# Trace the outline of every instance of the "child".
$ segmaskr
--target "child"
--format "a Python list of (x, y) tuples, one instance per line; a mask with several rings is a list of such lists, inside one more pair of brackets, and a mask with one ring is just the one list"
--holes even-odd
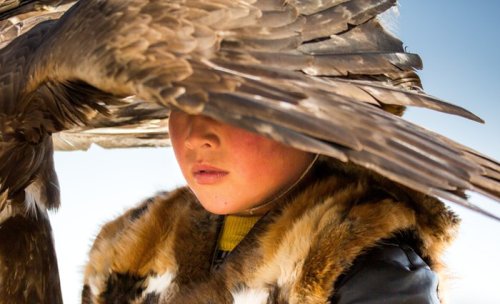
[(82, 299), (84, 303), (402, 303), (439, 303), (437, 290), (440, 252), (451, 239), (458, 220), (441, 203), (353, 165), (340, 163), (333, 159), (298, 150), (245, 130), (202, 116), (194, 116), (175, 109), (170, 115), (169, 128), (172, 144), (177, 160), (188, 186), (168, 193), (161, 193), (104, 226), (93, 246), (85, 273), (85, 282)]

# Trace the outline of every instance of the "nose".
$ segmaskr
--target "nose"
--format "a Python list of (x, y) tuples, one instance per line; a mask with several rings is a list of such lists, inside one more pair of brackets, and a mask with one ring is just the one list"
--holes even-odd
[(190, 116), (188, 126), (186, 132), (186, 136), (184, 144), (186, 148), (191, 150), (199, 148), (204, 149), (217, 148), (220, 143), (220, 139), (216, 132), (215, 127), (215, 121), (210, 118), (204, 116), (198, 115)]

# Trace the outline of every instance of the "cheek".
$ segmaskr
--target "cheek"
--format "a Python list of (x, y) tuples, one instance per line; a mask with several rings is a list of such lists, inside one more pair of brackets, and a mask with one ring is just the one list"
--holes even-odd
[(230, 142), (232, 143), (230, 149), (233, 162), (241, 177), (243, 182), (264, 180), (266, 181), (274, 179), (280, 175), (285, 165), (284, 160), (285, 152), (283, 146), (269, 139), (244, 131), (239, 132), (233, 132)]
[(185, 162), (184, 157), (184, 141), (185, 135), (182, 133), (186, 128), (183, 121), (179, 116), (172, 113), (169, 119), (169, 123), (168, 127), (170, 140), (177, 162), (183, 173), (184, 173)]

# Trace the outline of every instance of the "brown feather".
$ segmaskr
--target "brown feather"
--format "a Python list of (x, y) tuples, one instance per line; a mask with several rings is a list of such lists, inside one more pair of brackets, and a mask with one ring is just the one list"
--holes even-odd
[[(472, 113), (421, 93), (419, 78), (413, 71), (421, 66), (420, 57), (402, 51), (401, 42), (385, 31), (374, 17), (395, 4), (394, 0), (309, 1), (247, 1), (237, 2), (226, 0), (210, 2), (195, 0), (185, 2), (169, 1), (80, 1), (56, 22), (52, 21), (39, 25), (2, 49), (0, 84), (3, 99), (1, 111), (4, 141), (13, 137), (35, 143), (47, 134), (59, 131), (58, 147), (74, 139), (74, 147), (86, 148), (93, 141), (108, 147), (121, 146), (165, 145), (167, 141), (165, 126), (169, 111), (161, 107), (172, 105), (193, 114), (203, 113), (282, 141), (296, 147), (353, 161), (424, 193), (439, 193), (462, 200), (461, 191), (474, 190), (498, 197), (497, 161), (489, 160), (490, 166), (466, 153), (463, 148), (382, 111), (391, 108), (400, 113), (403, 106), (420, 106), (479, 120)], [(132, 94), (134, 102), (118, 100)], [(436, 166), (441, 169), (433, 176), (429, 169)], [(21, 189), (29, 184), (25, 180), (14, 188)], [(76, 47), (83, 38), (86, 42), (86, 48)], [(151, 104), (142, 108), (134, 105)], [(20, 52), (26, 55), (13, 57)]]

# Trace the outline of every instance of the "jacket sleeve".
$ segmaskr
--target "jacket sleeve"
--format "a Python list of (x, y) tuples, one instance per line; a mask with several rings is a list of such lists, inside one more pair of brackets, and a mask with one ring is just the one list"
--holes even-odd
[(386, 304), (399, 303), (415, 304), (440, 303), (437, 294), (438, 279), (436, 275), (419, 255), (410, 246), (398, 244), (384, 244), (373, 249), (358, 258), (348, 272), (335, 283), (335, 290), (330, 300), (330, 304), (369, 304), (382, 303)]

